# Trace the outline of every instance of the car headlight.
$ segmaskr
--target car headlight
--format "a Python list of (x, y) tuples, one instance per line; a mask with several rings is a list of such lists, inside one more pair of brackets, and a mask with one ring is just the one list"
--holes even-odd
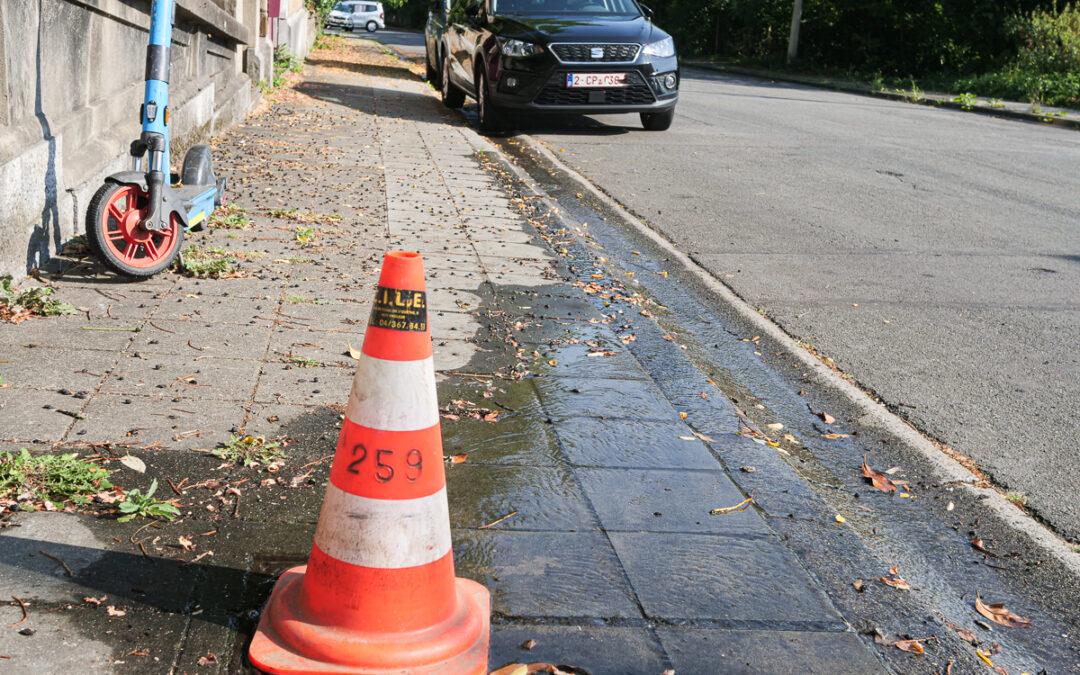
[(675, 48), (673, 39), (669, 37), (662, 40), (646, 45), (644, 51), (645, 55), (660, 57), (670, 57), (675, 56)]
[(514, 57), (529, 57), (541, 53), (544, 49), (539, 45), (515, 39), (509, 39), (502, 45), (501, 52), (504, 55)]

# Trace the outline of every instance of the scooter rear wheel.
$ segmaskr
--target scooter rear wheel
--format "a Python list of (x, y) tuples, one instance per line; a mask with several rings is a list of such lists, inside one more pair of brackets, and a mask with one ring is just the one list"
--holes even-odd
[(87, 240), (101, 261), (115, 271), (128, 276), (144, 278), (154, 275), (170, 266), (179, 252), (183, 239), (184, 230), (179, 218), (174, 212), (170, 217), (169, 227), (164, 231), (151, 231), (142, 227), (141, 222), (148, 204), (148, 195), (137, 186), (106, 183), (94, 195), (87, 211)]

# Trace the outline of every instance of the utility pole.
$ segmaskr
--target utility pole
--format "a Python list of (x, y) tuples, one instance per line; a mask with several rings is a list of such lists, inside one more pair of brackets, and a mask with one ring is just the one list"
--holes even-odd
[(786, 61), (789, 65), (797, 59), (799, 36), (803, 3), (803, 0), (794, 0), (787, 55)]

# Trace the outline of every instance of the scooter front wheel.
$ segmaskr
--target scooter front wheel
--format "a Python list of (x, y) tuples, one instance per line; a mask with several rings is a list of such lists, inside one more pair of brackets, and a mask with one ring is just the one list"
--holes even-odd
[(183, 225), (175, 213), (171, 214), (168, 228), (163, 231), (146, 230), (141, 223), (148, 205), (148, 195), (137, 185), (106, 183), (94, 195), (87, 211), (86, 232), (91, 248), (108, 267), (124, 275), (143, 278), (151, 276), (167, 268), (178, 255), (183, 239)]

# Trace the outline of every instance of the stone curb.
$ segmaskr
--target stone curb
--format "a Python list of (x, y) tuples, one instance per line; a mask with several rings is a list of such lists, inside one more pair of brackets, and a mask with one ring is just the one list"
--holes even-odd
[(978, 105), (967, 107), (948, 99), (937, 97), (925, 97), (919, 101), (913, 101), (905, 95), (886, 91), (875, 91), (861, 87), (831, 82), (823, 82), (806, 77), (738, 66), (721, 65), (695, 61), (684, 61), (684, 65), (711, 71), (742, 75), (763, 79), (807, 85), (823, 89), (906, 103), (971, 112), (989, 116), (1077, 130), (1080, 130), (1080, 118), (1056, 117), (1032, 113)]
[[(610, 195), (591, 183), (588, 179), (567, 165), (537, 139), (521, 133), (515, 137), (561, 170), (584, 190), (621, 215), (625, 221), (668, 253), (720, 300), (772, 342), (774, 346), (799, 362), (813, 374), (815, 382), (847, 400), (863, 414), (856, 423), (865, 425), (889, 438), (901, 448), (923, 458), (939, 483), (950, 483), (986, 504), (988, 517), (998, 522), (1002, 528), (1015, 532), (1028, 540), (1032, 546), (1059, 563), (1068, 573), (1080, 579), (1080, 552), (1074, 551), (1068, 543), (1029, 514), (1017, 508), (998, 489), (978, 487), (978, 479), (959, 462), (945, 454), (918, 430), (877, 402), (855, 384), (842, 377), (800, 346), (799, 342), (745, 301), (689, 256), (678, 250), (665, 236), (637, 217)], [(513, 163), (499, 152), (500, 160), (512, 167)]]

